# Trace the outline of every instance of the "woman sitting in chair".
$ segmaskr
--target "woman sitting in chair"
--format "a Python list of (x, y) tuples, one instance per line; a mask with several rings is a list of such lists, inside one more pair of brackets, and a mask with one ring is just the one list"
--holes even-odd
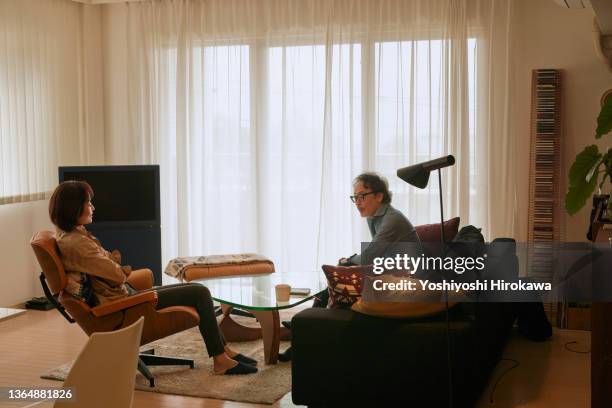
[[(50, 200), (49, 211), (51, 220), (57, 228), (57, 241), (61, 254), (61, 259), (67, 272), (67, 281), (66, 290), (73, 295), (84, 300), (91, 306), (126, 297), (137, 292), (126, 283), (126, 278), (131, 274), (131, 267), (120, 265), (120, 255), (117, 251), (109, 252), (105, 250), (97, 239), (86, 230), (84, 226), (92, 222), (94, 207), (91, 200), (95, 194), (87, 182), (80, 181), (67, 181), (60, 184), (55, 190)], [(152, 288), (158, 293), (157, 309), (173, 306), (190, 306), (196, 309), (200, 319), (199, 328), (209, 354), (214, 360), (214, 373), (228, 375), (257, 373), (256, 361), (234, 351), (227, 345), (217, 324), (210, 291), (204, 285), (185, 283)]]

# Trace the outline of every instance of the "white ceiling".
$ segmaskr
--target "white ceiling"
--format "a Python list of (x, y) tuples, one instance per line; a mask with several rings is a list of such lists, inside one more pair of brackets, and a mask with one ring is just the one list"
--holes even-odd
[(132, 2), (141, 1), (145, 1), (143, 0), (72, 0), (72, 1), (80, 3), (89, 4), (94, 4), (92, 5), (100, 4), (119, 3)]
[[(602, 34), (607, 35), (612, 35), (612, 0), (552, 0), (562, 7), (570, 9), (581, 8), (592, 8), (594, 11)], [(88, 4), (102, 4), (140, 1), (144, 0), (71, 0), (73, 1)]]

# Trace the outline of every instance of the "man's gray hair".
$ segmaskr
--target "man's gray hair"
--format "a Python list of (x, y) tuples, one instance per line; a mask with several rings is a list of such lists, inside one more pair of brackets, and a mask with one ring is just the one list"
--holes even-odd
[(392, 198), (392, 194), (389, 188), (387, 179), (383, 176), (375, 172), (367, 172), (359, 175), (355, 178), (353, 183), (354, 185), (360, 182), (367, 188), (371, 189), (373, 192), (382, 193), (383, 197), (382, 203), (390, 203)]

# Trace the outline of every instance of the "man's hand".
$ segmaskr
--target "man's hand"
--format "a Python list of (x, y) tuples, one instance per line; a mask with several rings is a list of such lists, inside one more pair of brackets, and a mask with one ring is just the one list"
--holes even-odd
[(348, 258), (340, 258), (338, 261), (338, 265), (341, 266), (343, 266), (347, 264), (348, 262), (349, 264)]

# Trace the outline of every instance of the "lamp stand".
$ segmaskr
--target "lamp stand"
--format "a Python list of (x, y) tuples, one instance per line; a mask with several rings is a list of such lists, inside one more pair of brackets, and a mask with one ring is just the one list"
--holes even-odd
[[(446, 321), (447, 343), (447, 352), (448, 374), (449, 405), (450, 408), (453, 406), (452, 373), (451, 355), (450, 332), (449, 305), (448, 307), (448, 290), (445, 286)], [(443, 203), (442, 182), (440, 169), (438, 169), (439, 195), (440, 212), (441, 222), (441, 243), (443, 252), (445, 252), (445, 230), (444, 226)]]
[(444, 225), (443, 206), (442, 185), (441, 175), (441, 171), (442, 170), (438, 169), (439, 192), (440, 211), (441, 221), (441, 243), (444, 244), (445, 242), (445, 232)]

